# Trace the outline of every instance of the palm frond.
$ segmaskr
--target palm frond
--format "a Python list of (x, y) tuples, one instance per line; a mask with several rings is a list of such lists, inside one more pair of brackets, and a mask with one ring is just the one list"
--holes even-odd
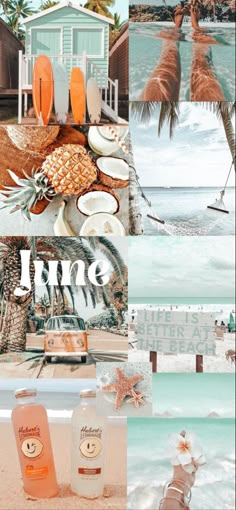
[(154, 112), (155, 112), (157, 108), (159, 103), (155, 102), (130, 101), (130, 110), (134, 117), (138, 118), (139, 121), (147, 125), (150, 121)]
[(118, 250), (110, 240), (106, 237), (101, 236), (99, 237), (87, 237), (87, 242), (92, 246), (94, 250), (99, 250), (105, 255), (107, 259), (110, 263), (117, 276), (119, 276), (123, 281), (124, 274), (126, 269), (126, 265)]
[(168, 122), (169, 126), (169, 134), (171, 139), (173, 137), (174, 129), (176, 126), (178, 122), (179, 118), (179, 104), (176, 100), (172, 102), (162, 102), (160, 108), (159, 120), (158, 125), (158, 134), (160, 137), (161, 131), (165, 122)]

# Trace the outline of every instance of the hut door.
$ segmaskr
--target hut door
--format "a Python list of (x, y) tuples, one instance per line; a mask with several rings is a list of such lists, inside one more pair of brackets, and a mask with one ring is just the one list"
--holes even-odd
[(42, 54), (47, 55), (52, 55), (56, 56), (62, 54), (62, 46), (61, 29), (59, 28), (51, 29), (45, 28), (37, 27), (32, 29), (31, 46), (31, 51), (33, 55), (38, 55)]

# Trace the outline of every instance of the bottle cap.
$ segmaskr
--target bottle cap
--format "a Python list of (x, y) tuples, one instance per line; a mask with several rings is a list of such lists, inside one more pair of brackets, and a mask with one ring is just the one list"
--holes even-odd
[(95, 398), (96, 396), (96, 391), (94, 390), (89, 389), (85, 389), (80, 391), (80, 398)]
[(19, 398), (32, 396), (36, 396), (37, 392), (38, 391), (34, 388), (20, 388), (15, 391), (15, 398)]

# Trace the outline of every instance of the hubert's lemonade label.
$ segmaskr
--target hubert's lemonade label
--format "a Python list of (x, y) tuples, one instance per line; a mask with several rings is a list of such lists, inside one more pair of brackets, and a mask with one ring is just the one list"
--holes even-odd
[(42, 452), (44, 447), (41, 441), (38, 439), (34, 437), (29, 437), (23, 441), (21, 445), (21, 449), (24, 455), (29, 458), (36, 458), (40, 456)]
[(102, 428), (96, 428), (84, 426), (80, 430), (80, 443), (79, 448), (81, 456), (84, 460), (84, 462), (86, 458), (88, 462), (88, 467), (83, 466), (78, 468), (78, 473), (81, 475), (97, 475), (101, 474), (101, 468), (97, 466), (91, 465), (90, 466), (90, 462), (99, 457), (102, 451)]
[(96, 458), (100, 453), (102, 449), (102, 445), (100, 439), (99, 439), (95, 437), (91, 437), (82, 441), (80, 445), (80, 451), (83, 456), (89, 458)]
[[(37, 426), (33, 427), (25, 427), (21, 426), (18, 431), (21, 444), (21, 450), (24, 456), (28, 459), (32, 461), (37, 461), (42, 456), (44, 448), (41, 438), (40, 427)], [(48, 474), (48, 466), (42, 465), (42, 466), (35, 464), (27, 464), (24, 469), (24, 473), (27, 478), (41, 479), (46, 477)]]

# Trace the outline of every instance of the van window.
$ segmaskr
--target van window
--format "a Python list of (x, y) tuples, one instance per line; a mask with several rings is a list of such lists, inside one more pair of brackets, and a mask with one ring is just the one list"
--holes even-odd
[(55, 317), (48, 320), (47, 327), (46, 326), (47, 331), (53, 331), (51, 330), (57, 331), (80, 330), (85, 331), (86, 329), (84, 321), (82, 318), (75, 316), (72, 317), (68, 316), (64, 316), (62, 317)]

